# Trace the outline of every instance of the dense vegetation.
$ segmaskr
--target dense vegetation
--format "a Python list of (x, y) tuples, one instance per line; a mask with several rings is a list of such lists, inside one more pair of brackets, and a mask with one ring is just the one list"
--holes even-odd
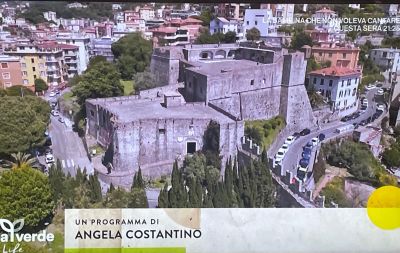
[(224, 34), (222, 33), (213, 33), (211, 36), (209, 29), (207, 28), (202, 28), (200, 31), (200, 35), (196, 38), (195, 44), (208, 44), (227, 43), (232, 43), (236, 42), (236, 33), (231, 31)]
[(73, 88), (73, 93), (77, 98), (77, 100), (80, 105), (84, 105), (86, 99), (93, 98), (101, 98), (108, 97), (119, 96), (123, 95), (123, 87), (120, 82), (120, 75), (117, 70), (113, 64), (105, 61), (100, 61), (88, 66), (90, 66), (79, 79), (79, 81)]
[(186, 158), (182, 167), (178, 169), (178, 165), (175, 161), (172, 172), (171, 187), (166, 183), (164, 188), (160, 193), (158, 202), (158, 206), (162, 208), (178, 208), (198, 208), (202, 207), (206, 208), (251, 207), (272, 207), (275, 201), (274, 196), (275, 190), (270, 172), (267, 166), (266, 158), (261, 160), (254, 161), (248, 166), (237, 165), (236, 161), (227, 160), (223, 179), (219, 181), (220, 173), (219, 167), (207, 166), (206, 158), (202, 153), (197, 153), (190, 157)]
[(45, 175), (38, 171), (31, 168), (15, 168), (2, 173), (0, 179), (0, 217), (13, 221), (24, 218), (26, 229), (33, 229), (41, 224), (41, 222), (53, 212), (54, 205), (48, 179)]
[(49, 169), (49, 179), (50, 187), (52, 192), (53, 200), (60, 205), (66, 208), (138, 208), (143, 208), (147, 207), (147, 199), (144, 188), (144, 183), (142, 178), (140, 169), (134, 176), (133, 183), (130, 191), (120, 188), (115, 189), (112, 184), (104, 197), (96, 174), (87, 176), (86, 171), (78, 169), (76, 176), (72, 177), (63, 173), (60, 162), (55, 165)]
[(323, 145), (323, 151), (326, 156), (326, 161), (331, 165), (344, 168), (358, 180), (369, 182), (375, 186), (388, 185), (397, 185), (397, 181), (394, 177), (387, 173), (377, 159), (372, 154), (366, 145), (347, 140), (343, 140)]
[(33, 148), (42, 145), (45, 141), (45, 132), (49, 122), (50, 106), (43, 100), (37, 97), (31, 96), (18, 97), (10, 96), (5, 96), (0, 99), (0, 119), (1, 123), (0, 126), (0, 155), (5, 156), (21, 151), (29, 151)]
[(268, 148), (276, 136), (285, 126), (285, 122), (283, 118), (278, 116), (269, 120), (265, 120), (247, 121), (245, 124), (245, 135), (251, 138), (255, 143), (259, 145), (264, 149)]
[(136, 73), (140, 72), (144, 72), (147, 67), (149, 67), (151, 56), (152, 50), (152, 46), (151, 42), (143, 38), (140, 33), (133, 33), (125, 36), (116, 42), (112, 44), (112, 51), (114, 55), (116, 63), (117, 68), (120, 72), (121, 76), (124, 80), (131, 80)]
[(21, 17), (34, 24), (46, 22), (43, 15), (43, 12), (52, 11), (57, 13), (57, 18), (64, 18), (68, 19), (75, 18), (88, 18), (100, 21), (108, 18), (112, 18), (112, 8), (111, 3), (101, 2), (94, 2), (84, 3), (88, 7), (79, 9), (75, 8), (71, 8), (71, 9), (67, 7), (68, 2), (62, 2), (54, 1), (50, 2), (42, 1), (36, 2), (30, 2), (30, 7), (26, 12), (17, 14), (17, 17)]

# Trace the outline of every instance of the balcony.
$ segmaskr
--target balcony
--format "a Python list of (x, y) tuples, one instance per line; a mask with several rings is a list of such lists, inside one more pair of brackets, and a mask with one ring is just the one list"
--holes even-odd
[(50, 58), (46, 58), (46, 62), (57, 62), (59, 61), (55, 58), (51, 57), (52, 58), (48, 57)]

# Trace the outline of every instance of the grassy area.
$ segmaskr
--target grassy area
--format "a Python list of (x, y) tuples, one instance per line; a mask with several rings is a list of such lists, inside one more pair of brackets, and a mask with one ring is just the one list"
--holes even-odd
[(159, 178), (157, 178), (153, 180), (150, 180), (149, 185), (149, 187), (154, 188), (156, 188), (163, 189), (166, 182), (169, 184), (167, 185), (171, 185), (171, 178), (166, 176), (162, 176)]
[(279, 133), (285, 126), (286, 124), (283, 118), (278, 116), (268, 120), (245, 121), (245, 134), (254, 140), (257, 144), (262, 146), (262, 148), (267, 149), (271, 144)]
[(74, 97), (72, 92), (67, 92), (63, 94), (62, 97), (64, 101), (71, 101)]
[(124, 94), (125, 96), (130, 95), (134, 92), (134, 84), (133, 80), (120, 80), (121, 83), (124, 87)]
[(104, 149), (99, 145), (95, 145), (89, 148), (90, 155), (91, 154), (93, 154), (93, 150), (96, 150), (95, 154), (97, 157), (97, 155), (105, 153)]

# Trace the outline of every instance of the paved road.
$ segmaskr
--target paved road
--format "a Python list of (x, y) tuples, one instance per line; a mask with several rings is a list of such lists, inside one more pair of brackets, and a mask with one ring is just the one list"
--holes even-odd
[(63, 169), (66, 174), (69, 173), (75, 176), (77, 167), (82, 168), (80, 169), (86, 168), (89, 174), (93, 172), (93, 166), (88, 158), (82, 141), (77, 134), (72, 129), (70, 125), (63, 123), (59, 122), (57, 117), (51, 116), (51, 121), (49, 129), (50, 135), (52, 139), (52, 144), (53, 154), (55, 158), (60, 160)]
[[(377, 88), (368, 91), (366, 95), (369, 105), (367, 109), (361, 116), (356, 119), (345, 122), (338, 121), (332, 122), (326, 124), (321, 126), (319, 130), (312, 131), (309, 135), (301, 137), (294, 142), (290, 147), (283, 161), (283, 168), (288, 171), (292, 172), (294, 176), (297, 174), (297, 169), (298, 163), (301, 158), (302, 150), (305, 145), (313, 138), (318, 136), (321, 133), (325, 134), (327, 140), (328, 139), (339, 136), (335, 131), (339, 126), (349, 125), (356, 122), (358, 123), (368, 118), (374, 114), (376, 110), (375, 99), (375, 95)], [(315, 153), (318, 148), (314, 147), (310, 161), (311, 166), (308, 175), (309, 176), (311, 175), (312, 167), (316, 153)], [(312, 189), (314, 185), (313, 180), (306, 180), (306, 186), (308, 189)]]

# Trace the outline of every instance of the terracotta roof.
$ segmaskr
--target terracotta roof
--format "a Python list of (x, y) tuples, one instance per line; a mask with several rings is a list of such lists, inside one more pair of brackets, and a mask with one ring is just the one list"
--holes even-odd
[(324, 68), (322, 69), (310, 72), (311, 75), (318, 75), (335, 76), (340, 77), (344, 76), (348, 76), (357, 74), (361, 74), (361, 73), (353, 69), (348, 68), (344, 67), (337, 67), (333, 66), (333, 67)]
[(325, 8), (324, 6), (324, 8), (317, 11), (315, 12), (318, 13), (336, 13), (328, 8)]

